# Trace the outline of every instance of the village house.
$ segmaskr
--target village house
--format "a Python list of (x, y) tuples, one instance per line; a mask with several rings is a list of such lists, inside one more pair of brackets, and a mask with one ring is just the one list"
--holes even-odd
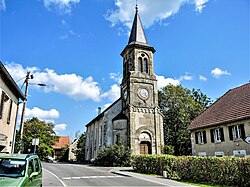
[(70, 137), (68, 136), (58, 136), (58, 140), (54, 142), (54, 145), (52, 147), (54, 151), (53, 158), (55, 160), (59, 160), (68, 161), (68, 156), (69, 152), (68, 149), (70, 145)]
[(13, 153), (14, 151), (15, 138), (16, 126), (18, 111), (19, 103), (19, 99), (23, 100), (26, 98), (25, 97), (7, 70), (2, 63), (1, 61), (0, 64), (0, 152)]
[(192, 145), (193, 155), (204, 156), (243, 156), (250, 155), (250, 83), (245, 84), (230, 90), (226, 93), (213, 104), (206, 110), (196, 118), (192, 122), (189, 128), (191, 131)]
[(116, 143), (123, 142), (131, 149), (133, 154), (161, 154), (161, 148), (164, 144), (163, 131), (163, 117), (158, 106), (158, 94), (156, 77), (154, 74), (154, 65), (153, 56), (155, 49), (148, 44), (140, 18), (137, 7), (129, 39), (128, 44), (121, 53), (123, 60), (123, 78), (120, 86), (121, 94), (120, 98), (117, 100), (90, 122), (86, 126), (86, 146), (85, 159), (87, 160), (96, 159), (100, 149)]

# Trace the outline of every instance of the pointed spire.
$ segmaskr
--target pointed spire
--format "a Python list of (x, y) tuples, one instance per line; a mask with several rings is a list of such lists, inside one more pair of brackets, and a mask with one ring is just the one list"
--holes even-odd
[(138, 13), (138, 8), (137, 3), (135, 8), (136, 10), (134, 19), (131, 32), (130, 35), (128, 44), (133, 43), (131, 42), (140, 43), (148, 44), (144, 31), (140, 18), (140, 17)]

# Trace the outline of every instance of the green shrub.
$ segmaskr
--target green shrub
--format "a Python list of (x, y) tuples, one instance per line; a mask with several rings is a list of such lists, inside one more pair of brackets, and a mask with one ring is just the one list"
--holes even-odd
[(167, 171), (167, 177), (171, 179), (177, 179), (195, 182), (204, 183), (223, 185), (232, 186), (240, 186), (245, 187), (250, 186), (250, 157), (243, 158), (231, 157), (204, 157), (184, 156), (160, 155), (132, 155), (132, 165), (135, 170), (142, 173), (162, 175), (163, 171)]
[(99, 166), (122, 166), (122, 167), (131, 165), (131, 150), (127, 147), (126, 147), (124, 143), (120, 143), (118, 144), (114, 144), (106, 148), (101, 149), (99, 153), (97, 158), (94, 163)]
[(165, 145), (163, 146), (162, 147), (162, 152), (163, 154), (174, 155), (174, 146), (169, 145)]

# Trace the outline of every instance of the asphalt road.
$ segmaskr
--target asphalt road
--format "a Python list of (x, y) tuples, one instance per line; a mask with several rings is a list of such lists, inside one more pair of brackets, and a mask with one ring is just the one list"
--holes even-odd
[(86, 186), (118, 186), (116, 187), (123, 186), (144, 186), (142, 187), (151, 186), (189, 186), (184, 184), (169, 180), (137, 174), (132, 173), (127, 171), (120, 168), (102, 167), (97, 167), (86, 165), (75, 164), (61, 163), (42, 163), (43, 167), (43, 186)]

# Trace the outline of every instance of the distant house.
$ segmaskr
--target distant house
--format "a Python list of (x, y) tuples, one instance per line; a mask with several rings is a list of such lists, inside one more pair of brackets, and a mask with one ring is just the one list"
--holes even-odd
[(250, 155), (250, 83), (246, 84), (230, 90), (226, 93), (212, 105), (200, 115), (194, 119), (189, 127), (191, 131), (192, 145), (193, 155), (204, 156), (226, 156), (230, 155), (235, 156), (243, 156)]
[(71, 161), (77, 161), (77, 160), (75, 152), (77, 150), (77, 146), (79, 138), (76, 139), (70, 144), (69, 149), (69, 155), (68, 160)]
[(16, 125), (18, 110), (19, 103), (19, 99), (23, 100), (26, 98), (25, 97), (15, 82), (2, 63), (1, 61), (0, 63), (0, 152), (4, 152), (13, 153), (14, 151), (15, 133)]
[(70, 137), (68, 136), (59, 136), (58, 142), (57, 140), (52, 147), (54, 150), (54, 156), (53, 154), (54, 160), (61, 160), (63, 159), (64, 161), (68, 160), (68, 148), (70, 145)]

